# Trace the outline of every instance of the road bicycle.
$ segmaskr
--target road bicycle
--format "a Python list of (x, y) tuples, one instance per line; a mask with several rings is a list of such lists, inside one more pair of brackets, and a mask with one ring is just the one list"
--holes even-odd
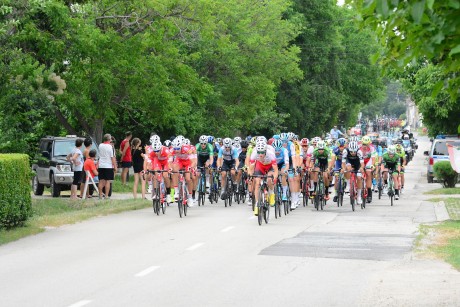
[(283, 195), (282, 179), (282, 175), (278, 173), (278, 177), (277, 182), (275, 188), (275, 209), (274, 207), (275, 215), (275, 219), (276, 219), (282, 215), (281, 212), (281, 207), (283, 203), (282, 197)]
[(388, 173), (388, 183), (387, 187), (388, 189), (388, 193), (387, 193), (390, 199), (390, 203), (392, 207), (394, 203), (395, 190), (394, 185), (393, 172), (386, 171), (382, 171), (382, 176), (384, 173)]
[(217, 203), (221, 190), (221, 185), (219, 173), (215, 168), (212, 168), (211, 175), (210, 190), (209, 195), (209, 199), (211, 203)]
[(187, 194), (188, 196), (187, 187), (187, 183), (186, 185), (184, 174), (189, 173), (191, 173), (189, 171), (181, 170), (180, 170), (176, 172), (170, 172), (173, 173), (177, 173), (179, 174), (178, 193), (179, 193), (178, 198), (178, 202), (177, 200), (179, 213), (180, 218), (187, 215), (188, 204), (187, 203)]
[(247, 190), (248, 186), (247, 180), (247, 173), (245, 170), (241, 170), (242, 172), (240, 182), (238, 182), (238, 187), (234, 194), (236, 202), (239, 204), (241, 203), (239, 202), (245, 203), (246, 199)]
[(324, 170), (316, 171), (314, 170), (310, 172), (316, 173), (314, 172), (318, 173), (318, 180), (315, 191), (314, 200), (315, 210), (316, 208), (318, 212), (320, 208), (322, 211), (325, 205), (326, 205), (325, 192), (325, 187), (323, 175)]
[(200, 178), (199, 178), (197, 190), (198, 194), (198, 206), (204, 205), (204, 203), (206, 196), (206, 170), (209, 168), (203, 167), (197, 167), (198, 170), (200, 170)]
[(344, 174), (339, 171), (341, 170), (337, 170), (335, 176), (336, 174), (337, 186), (337, 207), (339, 207), (343, 206), (343, 201), (345, 193), (346, 185), (346, 181), (344, 177)]
[[(351, 173), (350, 182), (350, 202), (352, 207), (352, 211), (355, 211), (355, 205), (357, 202), (357, 174), (361, 172), (360, 171), (356, 171), (355, 170), (351, 171), (346, 171), (344, 172), (349, 172)], [(362, 201), (363, 202), (364, 202), (363, 198)]]
[(233, 181), (232, 176), (230, 171), (231, 170), (227, 171), (226, 182), (226, 188), (225, 193), (226, 193), (224, 201), (225, 207), (230, 206), (232, 205), (233, 191)]
[(310, 182), (310, 175), (308, 171), (309, 170), (305, 170), (301, 180), (301, 184), (302, 190), (301, 188), (303, 199), (303, 205), (304, 207), (308, 206), (308, 202), (310, 198), (310, 187), (311, 189)]
[(153, 209), (155, 214), (159, 215), (160, 211), (160, 209), (164, 215), (166, 210), (167, 205), (166, 198), (166, 190), (162, 173), (167, 173), (170, 171), (166, 170), (149, 170), (148, 172), (152, 174), (154, 174), (153, 175), (157, 181), (157, 187), (153, 188), (152, 191), (152, 195)]
[(273, 180), (273, 176), (261, 175), (252, 175), (251, 178), (260, 178), (259, 195), (259, 199), (257, 204), (258, 208), (258, 224), (262, 226), (262, 221), (264, 220), (266, 224), (267, 224), (269, 220), (270, 208), (269, 202), (268, 185), (267, 180), (268, 178), (272, 178)]

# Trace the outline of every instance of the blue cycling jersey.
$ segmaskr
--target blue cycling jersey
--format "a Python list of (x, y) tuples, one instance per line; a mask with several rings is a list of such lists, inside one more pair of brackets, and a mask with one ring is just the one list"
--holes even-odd
[(287, 165), (289, 162), (288, 150), (285, 148), (281, 148), (281, 150), (275, 150), (275, 154), (276, 160), (278, 165), (282, 164)]

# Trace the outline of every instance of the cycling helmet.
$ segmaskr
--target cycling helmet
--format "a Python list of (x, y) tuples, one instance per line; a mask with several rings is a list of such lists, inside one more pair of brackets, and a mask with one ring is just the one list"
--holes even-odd
[(349, 143), (348, 150), (351, 152), (357, 152), (359, 148), (358, 142), (354, 141), (353, 141)]
[(374, 139), (373, 141), (372, 139), (372, 144), (376, 146), (380, 145), (379, 144), (379, 140), (378, 139)]
[(246, 141), (250, 142), (252, 138), (253, 137), (249, 135), (249, 136), (246, 137)]
[(302, 145), (300, 146), (308, 146), (309, 144), (309, 142), (308, 138), (304, 138), (302, 139), (300, 144)]
[(337, 144), (340, 146), (345, 146), (345, 145), (347, 142), (345, 138), (340, 138), (337, 140)]
[(325, 142), (321, 140), (321, 142), (320, 140), (317, 144), (317, 149), (325, 149), (326, 144), (325, 143)]
[(289, 132), (287, 133), (288, 137), (288, 140), (291, 141), (294, 139), (295, 135), (293, 132)]
[(273, 134), (273, 138), (276, 139), (280, 139), (280, 135), (278, 134), (274, 135)]
[(252, 137), (250, 141), (251, 145), (254, 146), (256, 145), (256, 137)]
[(204, 144), (208, 143), (209, 140), (207, 136), (206, 135), (202, 135), (201, 137), (200, 135), (199, 142), (199, 143)]
[(238, 150), (242, 149), (241, 148), (241, 146), (239, 142), (233, 142), (233, 147)]
[(216, 141), (218, 143), (222, 143), (222, 138), (217, 138)]
[(174, 149), (180, 149), (182, 147), (182, 143), (181, 139), (177, 138), (172, 141), (172, 145)]
[(258, 136), (260, 137), (257, 137), (256, 141), (256, 145), (257, 143), (261, 143), (261, 142), (265, 144), (267, 143), (267, 139), (263, 136)]
[(280, 139), (283, 141), (288, 141), (289, 137), (288, 139), (288, 134), (286, 133), (281, 133), (280, 135)]
[(394, 147), (396, 148), (396, 152), (399, 154), (405, 151), (404, 150), (404, 149), (402, 145), (400, 144), (398, 144)]
[(241, 143), (242, 139), (241, 137), (235, 137), (234, 140), (234, 142)]
[(180, 135), (179, 134), (176, 138), (181, 140), (181, 142), (183, 142), (185, 138), (184, 136)]
[(170, 140), (166, 140), (164, 143), (164, 144), (166, 147), (170, 147), (171, 145), (171, 141)]
[(159, 141), (157, 141), (153, 143), (152, 146), (153, 151), (156, 152), (160, 150), (161, 150), (162, 146), (161, 142)]
[(314, 137), (312, 140), (313, 145), (316, 145), (320, 140), (321, 142), (321, 138), (319, 137)]
[(394, 145), (390, 145), (388, 148), (388, 154), (394, 155), (396, 153), (396, 149)]
[(362, 139), (362, 143), (363, 145), (367, 145), (371, 144), (372, 141), (371, 140), (369, 136), (364, 136)]
[(227, 148), (231, 147), (232, 145), (232, 140), (229, 138), (225, 138), (223, 141), (223, 146)]
[(268, 145), (272, 145), (272, 143), (276, 140), (274, 138), (270, 138), (267, 142)]
[(213, 136), (209, 136), (208, 139), (208, 143), (211, 143), (211, 145), (214, 141), (214, 137)]
[(283, 142), (280, 140), (275, 140), (272, 145), (275, 149), (281, 149), (283, 146)]
[(189, 139), (184, 139), (183, 142), (184, 145), (190, 145), (191, 143)]
[(158, 141), (160, 141), (160, 137), (159, 136), (155, 134), (156, 135), (152, 135), (150, 138), (150, 143), (153, 144)]
[(405, 140), (409, 140), (409, 136), (408, 135), (404, 135), (403, 139)]
[(333, 140), (329, 138), (325, 140), (327, 141), (325, 142), (327, 145), (328, 146), (332, 146), (333, 142)]
[(359, 142), (359, 138), (356, 136), (352, 136), (353, 137), (350, 137), (349, 141), (351, 142), (349, 143), (354, 142)]
[(243, 148), (247, 148), (249, 144), (248, 141), (244, 140), (240, 143), (242, 149)]
[(258, 143), (256, 146), (256, 151), (259, 152), (266, 152), (267, 149), (267, 145), (262, 143)]
[(299, 136), (298, 135), (294, 135), (293, 139), (297, 141), (299, 140)]

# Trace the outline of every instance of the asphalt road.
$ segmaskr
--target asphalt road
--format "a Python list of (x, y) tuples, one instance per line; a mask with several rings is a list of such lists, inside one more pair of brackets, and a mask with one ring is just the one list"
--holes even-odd
[(187, 217), (180, 219), (176, 207), (170, 207), (164, 216), (156, 216), (151, 209), (129, 212), (95, 219), (47, 231), (0, 247), (0, 306), (256, 306), (460, 306), (460, 273), (439, 260), (421, 259), (412, 251), (419, 224), (433, 222), (445, 218), (445, 211), (434, 203), (424, 201), (423, 191), (430, 187), (423, 176), (427, 166), (423, 153), (429, 145), (428, 139), (420, 137), (416, 159), (408, 166), (405, 192), (392, 208), (388, 198), (376, 199), (363, 210), (352, 212), (347, 198), (344, 206), (338, 209), (331, 200), (323, 212), (319, 212), (310, 207), (298, 209), (276, 221), (272, 215), (269, 225), (259, 226), (247, 205), (234, 205), (226, 209), (222, 204), (191, 208)]

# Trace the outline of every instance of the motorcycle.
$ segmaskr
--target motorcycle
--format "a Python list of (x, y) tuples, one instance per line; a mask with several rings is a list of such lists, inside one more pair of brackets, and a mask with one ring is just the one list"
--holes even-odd
[(412, 159), (414, 155), (414, 153), (411, 142), (410, 140), (403, 140), (403, 144), (402, 144), (405, 151), (407, 163), (409, 163)]

